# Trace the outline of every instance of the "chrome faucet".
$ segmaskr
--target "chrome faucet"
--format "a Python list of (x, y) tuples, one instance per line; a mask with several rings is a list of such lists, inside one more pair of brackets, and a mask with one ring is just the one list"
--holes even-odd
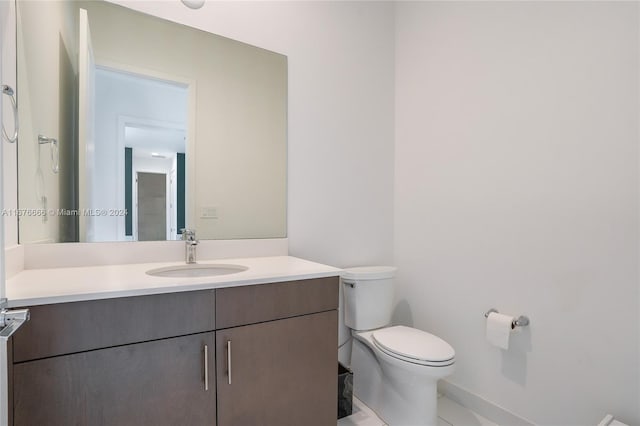
[(198, 243), (198, 240), (196, 240), (196, 234), (195, 230), (191, 229), (182, 229), (182, 240), (185, 241), (185, 262), (188, 264), (192, 264), (196, 263), (196, 247)]

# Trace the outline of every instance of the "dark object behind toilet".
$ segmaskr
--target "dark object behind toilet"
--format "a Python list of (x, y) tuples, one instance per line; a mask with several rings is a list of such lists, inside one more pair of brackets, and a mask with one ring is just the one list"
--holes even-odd
[(338, 367), (338, 419), (348, 416), (352, 414), (353, 383), (353, 372), (339, 363)]

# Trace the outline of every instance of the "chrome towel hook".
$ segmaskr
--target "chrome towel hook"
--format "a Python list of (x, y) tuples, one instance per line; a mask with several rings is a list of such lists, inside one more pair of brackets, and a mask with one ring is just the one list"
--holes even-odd
[(59, 150), (58, 143), (57, 139), (47, 137), (40, 134), (38, 137), (38, 141), (39, 145), (50, 144), (51, 150), (52, 172), (57, 174), (59, 171)]
[(3, 135), (7, 140), (8, 142), (13, 143), (17, 142), (19, 128), (18, 113), (16, 99), (14, 95), (14, 90), (10, 86), (2, 84), (2, 93), (10, 97), (11, 101), (14, 118), (14, 131), (13, 136), (10, 137), (7, 133), (3, 123), (2, 126), (2, 131)]

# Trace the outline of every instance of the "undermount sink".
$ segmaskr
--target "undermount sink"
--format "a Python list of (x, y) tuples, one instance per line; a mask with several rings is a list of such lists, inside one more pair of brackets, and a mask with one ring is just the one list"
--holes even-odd
[(186, 264), (157, 268), (146, 271), (147, 275), (162, 277), (203, 277), (225, 275), (245, 271), (249, 268), (241, 265), (227, 264)]

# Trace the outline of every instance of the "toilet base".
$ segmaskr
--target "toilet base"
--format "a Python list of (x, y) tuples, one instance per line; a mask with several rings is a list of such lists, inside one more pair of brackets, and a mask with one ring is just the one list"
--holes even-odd
[(450, 375), (453, 371), (453, 365), (445, 367), (427, 367), (400, 361), (385, 354), (375, 348), (371, 336), (372, 332), (354, 333), (351, 363), (351, 368), (354, 373), (354, 394), (364, 403), (377, 413), (380, 418), (390, 426), (437, 426), (437, 379)]

